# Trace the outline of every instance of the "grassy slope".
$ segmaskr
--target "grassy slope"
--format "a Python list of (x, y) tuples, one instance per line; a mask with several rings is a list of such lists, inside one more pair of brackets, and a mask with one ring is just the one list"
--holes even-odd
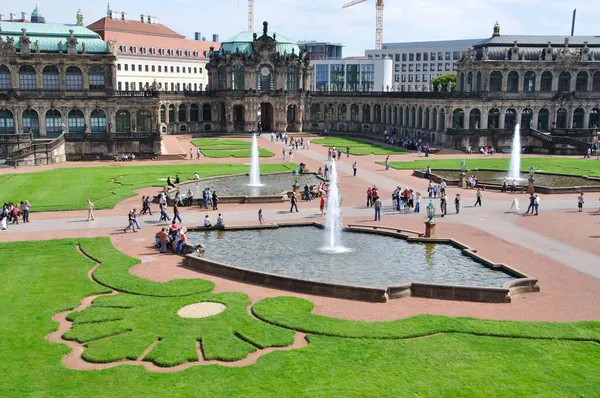
[[(229, 157), (240, 158), (251, 158), (251, 143), (246, 141), (231, 139), (204, 138), (193, 140), (191, 143), (195, 146), (200, 148), (203, 155), (209, 158), (225, 158)], [(259, 148), (259, 157), (273, 157), (274, 153), (262, 148)]]
[[(522, 171), (528, 171), (530, 166), (533, 164), (537, 171), (543, 171), (555, 173), (592, 176), (600, 178), (600, 161), (577, 158), (562, 158), (554, 157), (552, 158), (522, 158), (521, 167)], [(424, 160), (391, 162), (391, 167), (397, 169), (425, 169), (429, 165), (434, 172), (437, 169), (455, 169), (460, 170), (461, 159), (438, 159), (431, 158)], [(502, 170), (508, 170), (510, 162), (510, 158), (496, 158), (492, 157), (483, 159), (470, 159), (466, 156), (465, 160), (469, 169), (484, 168)]]
[[(97, 209), (113, 208), (117, 203), (129, 197), (135, 196), (134, 190), (153, 186), (158, 187), (166, 185), (166, 179), (169, 175), (173, 181), (177, 173), (184, 182), (186, 178), (193, 178), (194, 172), (198, 172), (202, 178), (223, 175), (248, 173), (248, 166), (241, 164), (233, 165), (189, 164), (183, 162), (177, 165), (127, 166), (101, 167), (62, 168), (48, 171), (10, 175), (5, 178), (12, 177), (0, 183), (3, 200), (17, 202), (27, 199), (32, 205), (32, 211), (50, 211), (79, 210), (86, 209), (88, 197), (94, 202)], [(263, 173), (293, 170), (293, 164), (265, 164), (260, 167)]]
[(66, 346), (45, 341), (44, 336), (58, 326), (50, 319), (54, 313), (76, 306), (84, 296), (106, 291), (86, 278), (86, 274), (93, 263), (76, 253), (74, 239), (61, 241), (0, 243), (0, 306), (6, 310), (0, 312), (0, 350), (3, 356), (0, 366), (0, 396), (127, 396), (205, 396), (209, 397), (250, 396), (272, 397), (293, 396), (449, 396), (570, 396), (597, 396), (600, 386), (600, 344), (584, 342), (496, 338), (458, 334), (442, 335), (416, 340), (343, 339), (310, 334), (310, 345), (303, 349), (269, 354), (251, 366), (242, 368), (196, 367), (178, 373), (166, 374), (150, 373), (139, 367), (123, 366), (103, 371), (74, 371), (62, 367), (61, 358), (69, 350)]
[(357, 156), (374, 154), (375, 155), (383, 155), (404, 154), (408, 152), (402, 148), (384, 146), (350, 138), (330, 137), (328, 138), (316, 139), (312, 141), (313, 143), (329, 147), (336, 146), (334, 147), (341, 149), (345, 154), (346, 147), (350, 147), (350, 153)]

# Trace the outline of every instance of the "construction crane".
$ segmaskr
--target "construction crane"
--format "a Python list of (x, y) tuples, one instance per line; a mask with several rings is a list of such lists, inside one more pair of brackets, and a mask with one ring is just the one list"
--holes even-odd
[[(384, 13), (383, 15), (384, 7), (384, 0), (376, 0), (376, 49), (382, 49), (383, 37), (383, 29)], [(366, 0), (354, 0), (345, 4), (344, 4), (342, 8), (346, 8), (368, 1)]]
[(254, 31), (254, 0), (248, 0), (248, 31), (251, 33), (255, 32)]

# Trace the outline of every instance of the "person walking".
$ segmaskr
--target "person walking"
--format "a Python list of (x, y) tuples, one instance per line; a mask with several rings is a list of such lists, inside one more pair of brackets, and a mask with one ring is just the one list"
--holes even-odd
[(196, 150), (196, 158), (197, 160), (200, 159), (201, 152), (199, 146)]
[(258, 214), (258, 220), (260, 224), (261, 225), (265, 224), (265, 221), (264, 221), (262, 209), (259, 209)]
[(219, 199), (217, 194), (215, 190), (212, 194), (212, 202), (213, 210), (219, 210), (218, 207)]
[(286, 151), (285, 149), (286, 148), (282, 149), (282, 160), (285, 160), (286, 158)]
[(23, 221), (24, 223), (28, 223), (29, 221), (29, 215), (31, 206), (27, 199), (23, 202), (21, 202), (21, 208)]
[(584, 197), (584, 193), (582, 192), (581, 191), (578, 197), (578, 211), (581, 212), (583, 211)]
[(385, 161), (385, 170), (389, 170), (390, 166), (389, 156), (388, 155)]
[(293, 150), (290, 150), (289, 153), (289, 161), (292, 162), (293, 162)]
[(420, 205), (422, 197), (420, 193), (418, 192), (417, 191), (415, 198), (415, 206), (414, 213), (420, 213)]
[(173, 221), (179, 221), (179, 223), (183, 223), (182, 222), (180, 215), (179, 209), (177, 203), (175, 203), (173, 207)]
[(194, 159), (193, 158), (193, 150), (194, 149), (190, 148), (189, 153), (190, 160)]
[(440, 195), (440, 207), (441, 217), (445, 217), (447, 214), (447, 196), (445, 195)]
[(352, 167), (353, 169), (353, 175), (355, 178), (357, 174), (358, 166), (357, 162), (354, 162)]
[(329, 169), (328, 165), (325, 165), (324, 170), (324, 179), (327, 180), (328, 180), (328, 175)]
[(381, 219), (381, 211), (382, 203), (379, 197), (378, 196), (374, 198), (374, 209), (375, 213), (374, 217), (374, 221), (380, 221)]
[(539, 212), (540, 198), (538, 194), (535, 195), (534, 206), (536, 214), (534, 215), (538, 216), (539, 214)]
[(351, 157), (350, 156), (350, 148), (351, 147), (347, 146), (346, 151), (347, 158)]
[(94, 214), (95, 208), (94, 203), (92, 202), (88, 198), (88, 216), (87, 221), (94, 220), (95, 220)]
[(369, 207), (371, 207), (373, 204), (372, 188), (370, 186), (367, 191), (367, 202), (366, 206)]
[(296, 212), (300, 212), (298, 211), (297, 202), (297, 197), (295, 193), (293, 193), (290, 200), (291, 202), (290, 214), (291, 212), (292, 214), (294, 207), (296, 211)]
[(126, 233), (129, 229), (133, 229), (133, 232), (137, 232), (137, 230), (134, 221), (134, 215), (133, 211), (130, 211), (128, 214), (128, 226), (122, 230)]
[(460, 206), (461, 200), (460, 194), (456, 194), (455, 201), (456, 214), (459, 214), (460, 210)]
[(133, 217), (133, 221), (138, 230), (141, 229), (141, 228), (137, 219), (137, 209), (134, 208), (132, 212)]
[(477, 199), (475, 203), (474, 207), (478, 205), (481, 207), (482, 205), (482, 195), (480, 187), (479, 189), (478, 187), (476, 195)]

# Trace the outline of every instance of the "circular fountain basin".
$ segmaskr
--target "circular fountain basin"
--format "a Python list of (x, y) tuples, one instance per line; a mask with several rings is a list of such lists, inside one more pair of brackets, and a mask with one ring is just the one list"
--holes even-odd
[[(275, 173), (261, 175), (261, 186), (255, 187), (249, 185), (249, 176), (243, 175), (228, 176), (205, 179), (198, 182), (193, 182), (182, 184), (180, 190), (185, 193), (189, 188), (193, 193), (195, 198), (202, 198), (202, 192), (205, 188), (209, 188), (217, 193), (220, 197), (237, 196), (250, 196), (254, 197), (279, 195), (291, 191), (295, 181), (291, 173)], [(300, 174), (298, 183), (301, 187), (314, 185), (318, 185), (320, 181), (315, 174)]]
[(352, 250), (341, 253), (331, 253), (321, 250), (326, 241), (326, 232), (316, 226), (272, 229), (217, 232), (194, 232), (187, 234), (191, 245), (204, 244), (206, 251), (204, 259), (266, 274), (272, 274), (297, 279), (341, 285), (365, 287), (385, 287), (411, 282), (464, 286), (491, 287), (501, 287), (505, 282), (516, 280), (514, 276), (491, 269), (463, 254), (461, 250), (449, 244), (410, 243), (395, 237), (344, 231), (341, 235), (341, 245)]
[[(549, 188), (578, 187), (587, 187), (600, 189), (600, 179), (588, 178), (580, 176), (543, 173), (536, 173), (534, 177), (536, 186)], [(480, 183), (487, 183), (491, 184), (502, 185), (504, 179), (506, 178), (508, 186), (512, 185), (512, 180), (508, 176), (508, 171), (477, 170), (468, 170), (466, 175), (474, 175)], [(436, 169), (432, 171), (434, 175), (446, 180), (453, 181), (460, 181), (461, 170), (448, 170)], [(516, 185), (528, 186), (529, 173), (521, 173)]]

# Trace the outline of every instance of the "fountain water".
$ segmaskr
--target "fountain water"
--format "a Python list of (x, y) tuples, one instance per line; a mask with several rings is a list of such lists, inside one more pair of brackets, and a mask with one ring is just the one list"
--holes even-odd
[(327, 244), (323, 247), (323, 251), (330, 253), (344, 253), (350, 251), (342, 246), (341, 238), (342, 228), (341, 199), (338, 183), (338, 176), (336, 164), (336, 160), (331, 163), (331, 172), (329, 189), (327, 203), (326, 224), (325, 222)]
[(262, 186), (260, 179), (259, 151), (257, 135), (255, 134), (253, 135), (252, 148), (251, 158), (250, 179), (249, 186), (254, 187), (258, 187)]
[(521, 156), (521, 147), (520, 126), (518, 123), (515, 127), (514, 135), (512, 144), (512, 148), (511, 159), (508, 177), (511, 183), (513, 180), (518, 181), (520, 180)]

